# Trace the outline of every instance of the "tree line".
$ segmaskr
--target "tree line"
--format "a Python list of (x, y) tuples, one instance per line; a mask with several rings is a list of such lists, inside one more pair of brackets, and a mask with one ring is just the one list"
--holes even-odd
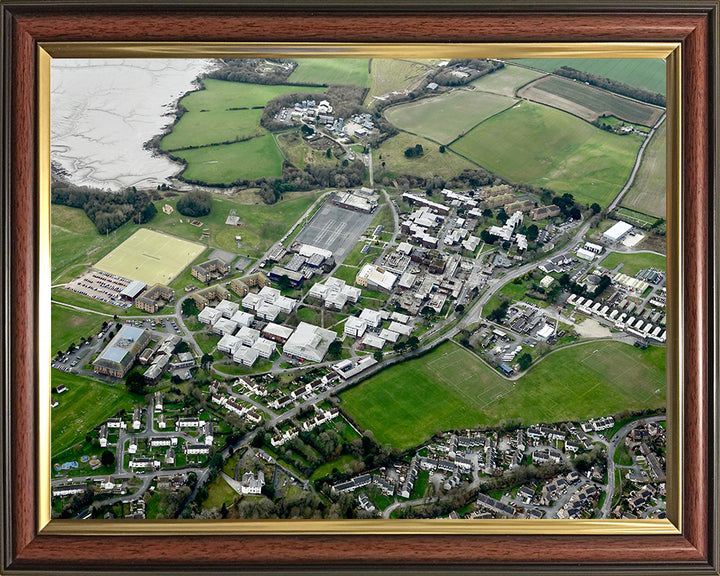
[[(218, 68), (205, 73), (204, 77), (214, 79), (235, 82), (241, 82), (268, 85), (285, 84), (288, 78), (298, 65), (296, 61), (288, 59), (240, 59), (227, 58), (219, 60)], [(258, 67), (264, 62), (279, 64), (291, 64), (291, 67), (285, 66), (267, 66), (267, 70), (259, 71)]]
[(106, 192), (86, 187), (82, 187), (59, 181), (53, 181), (51, 188), (51, 203), (82, 209), (93, 223), (100, 234), (106, 234), (115, 230), (130, 220), (140, 224), (149, 222), (157, 213), (151, 194), (145, 191), (138, 191), (134, 186), (121, 192)]
[(587, 83), (606, 90), (638, 100), (659, 106), (666, 107), (666, 96), (646, 89), (633, 86), (622, 82), (597, 75), (577, 70), (567, 66), (562, 66), (554, 71), (555, 74)]

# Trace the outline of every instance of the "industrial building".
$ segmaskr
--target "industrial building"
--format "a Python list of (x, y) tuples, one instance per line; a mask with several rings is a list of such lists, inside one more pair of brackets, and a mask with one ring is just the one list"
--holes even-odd
[(297, 327), (295, 331), (287, 341), (284, 347), (284, 353), (289, 356), (316, 362), (321, 362), (327, 351), (331, 343), (336, 339), (336, 335), (333, 331), (303, 322), (301, 322)]
[(93, 363), (95, 373), (108, 375), (117, 378), (123, 378), (131, 368), (136, 358), (148, 344), (151, 338), (151, 332), (132, 326), (124, 325)]

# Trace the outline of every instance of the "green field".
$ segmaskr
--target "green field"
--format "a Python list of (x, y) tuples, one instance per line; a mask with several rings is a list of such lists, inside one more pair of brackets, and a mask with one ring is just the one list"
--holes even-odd
[[(247, 256), (260, 256), (290, 228), (315, 200), (319, 193), (312, 191), (286, 194), (284, 199), (272, 205), (266, 205), (257, 197), (258, 204), (246, 204), (236, 201), (235, 197), (222, 194), (213, 194), (211, 214), (197, 219), (203, 223), (199, 228), (189, 224), (191, 220), (175, 211), (170, 216), (161, 211), (165, 202), (175, 208), (177, 203), (177, 197), (156, 203), (158, 213), (148, 225), (154, 229), (194, 241), (199, 241), (202, 233), (207, 229), (208, 238), (202, 241), (211, 246)], [(226, 226), (225, 222), (231, 210), (235, 210), (240, 219), (241, 226)], [(242, 238), (242, 247), (238, 250), (235, 238), (239, 234)]]
[(474, 81), (470, 85), (481, 91), (494, 93), (510, 97), (514, 97), (517, 89), (530, 82), (542, 76), (543, 73), (518, 66), (506, 65), (503, 69), (497, 70)]
[(81, 272), (89, 265), (115, 246), (130, 236), (138, 227), (131, 223), (127, 224), (109, 235), (101, 235), (84, 212), (80, 209), (53, 204), (51, 208), (51, 267), (53, 283), (68, 281)]
[[(630, 122), (652, 127), (662, 115), (663, 109), (645, 104), (619, 96), (601, 89), (565, 78), (550, 76), (539, 80), (523, 88), (519, 93), (523, 96), (541, 103), (562, 109), (593, 122), (597, 117), (603, 114), (609, 114)], [(569, 101), (565, 102), (555, 97)]]
[(327, 159), (326, 150), (315, 149), (308, 145), (297, 130), (290, 130), (290, 131), (279, 133), (274, 136), (284, 158), (298, 168), (302, 170), (308, 165), (319, 166), (336, 166), (340, 162), (333, 156)]
[(271, 134), (266, 132), (264, 135), (245, 141), (177, 151), (172, 154), (185, 160), (189, 164), (182, 174), (185, 179), (205, 182), (211, 184), (226, 184), (245, 179), (255, 179), (265, 177), (280, 177), (282, 173), (282, 156)]
[(95, 268), (130, 279), (143, 281), (149, 285), (157, 283), (168, 284), (205, 250), (205, 246), (197, 243), (166, 234), (147, 229), (140, 229), (101, 260), (95, 264)]
[(510, 109), (484, 122), (453, 144), (452, 149), (480, 165), (516, 182), (527, 182), (534, 185), (547, 187), (558, 193), (572, 193), (576, 200), (585, 203), (597, 202), (606, 207), (624, 185), (631, 171), (640, 142), (639, 137), (617, 135), (603, 131), (569, 114), (544, 106), (524, 101)]
[(298, 59), (298, 65), (288, 78), (288, 83), (299, 84), (307, 83), (327, 86), (331, 84), (347, 84), (366, 87), (370, 87), (369, 59), (312, 58)]
[(633, 277), (639, 270), (651, 268), (654, 268), (666, 271), (666, 257), (652, 253), (630, 253), (630, 254), (614, 252), (609, 254), (601, 263), (602, 266), (609, 269), (613, 269), (620, 263), (624, 264), (620, 271), (625, 274)]
[(666, 214), (666, 123), (664, 122), (656, 132), (645, 150), (643, 159), (633, 184), (623, 198), (622, 206), (660, 218), (665, 218)]
[(630, 85), (647, 89), (662, 94), (666, 94), (666, 73), (665, 62), (660, 59), (579, 59), (563, 58), (561, 59), (515, 59), (514, 62), (549, 72), (552, 72), (563, 66), (568, 66), (574, 69), (616, 80)]
[(393, 91), (404, 89), (408, 87), (429, 70), (427, 66), (418, 63), (395, 59), (376, 59), (370, 60), (371, 72), (371, 86), (365, 101), (366, 106), (374, 102), (373, 96), (381, 96)]
[(163, 138), (160, 145), (163, 150), (173, 150), (232, 141), (238, 138), (245, 138), (267, 132), (259, 126), (262, 109), (268, 102), (281, 94), (303, 91), (321, 92), (325, 90), (302, 86), (270, 85), (262, 85), (204, 79), (205, 89), (193, 92), (182, 98), (179, 103), (187, 110), (168, 135)]
[[(374, 154), (373, 159), (375, 180), (379, 181), (385, 176), (392, 178), (406, 174), (413, 174), (424, 177), (429, 177), (436, 175), (446, 178), (451, 178), (460, 174), (463, 170), (477, 168), (474, 164), (448, 150), (444, 153), (439, 153), (439, 145), (422, 137), (402, 132), (384, 141)], [(419, 158), (405, 158), (404, 151), (408, 148), (417, 144), (422, 144), (425, 154)]]
[(55, 304), (51, 305), (51, 354), (55, 354), (58, 351), (65, 351), (71, 343), (78, 344), (81, 337), (88, 338), (98, 333), (102, 325), (103, 321), (108, 321), (107, 317), (85, 312)]
[(618, 342), (591, 342), (561, 350), (538, 362), (527, 375), (516, 381), (508, 381), (464, 349), (452, 343), (445, 343), (427, 355), (387, 369), (341, 394), (341, 407), (350, 414), (360, 427), (372, 430), (377, 440), (404, 449), (416, 446), (438, 431), (479, 426), (494, 426), (511, 419), (520, 420), (525, 424), (582, 419), (610, 414), (626, 409), (660, 408), (666, 404), (665, 348), (652, 347), (644, 351)]
[(512, 106), (515, 100), (506, 96), (476, 91), (457, 90), (447, 94), (393, 107), (385, 111), (386, 118), (394, 125), (404, 131), (423, 136), (442, 144), (447, 144), (459, 137), (487, 118)]
[(52, 394), (59, 402), (59, 406), (51, 410), (51, 451), (54, 457), (60, 452), (84, 440), (85, 434), (111, 417), (120, 409), (131, 410), (136, 402), (142, 402), (142, 396), (133, 396), (123, 388), (93, 381), (87, 378), (54, 370), (51, 370), (51, 385), (55, 387), (61, 384), (67, 385), (68, 391), (60, 395)]

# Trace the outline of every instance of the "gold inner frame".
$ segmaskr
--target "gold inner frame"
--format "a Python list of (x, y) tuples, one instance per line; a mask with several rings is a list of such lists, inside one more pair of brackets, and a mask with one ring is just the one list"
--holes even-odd
[[(39, 435), (37, 450), (38, 531), (44, 534), (93, 535), (134, 535), (265, 534), (269, 535), (322, 534), (436, 534), (500, 534), (665, 535), (681, 533), (682, 454), (683, 360), (680, 352), (683, 342), (683, 300), (679, 285), (682, 277), (681, 160), (681, 43), (646, 42), (534, 43), (383, 44), (377, 43), (231, 43), (55, 42), (39, 43), (37, 54), (38, 173), (38, 281), (37, 326), (38, 374), (37, 407)], [(51, 520), (50, 321), (50, 71), (52, 58), (247, 58), (260, 56), (294, 58), (322, 57), (335, 58), (395, 58), (399, 57), (434, 58), (637, 58), (666, 60), (667, 105), (667, 281), (667, 419), (668, 423), (666, 519), (624, 520), (503, 519), (481, 520), (289, 520), (95, 520), (86, 522), (75, 520)]]

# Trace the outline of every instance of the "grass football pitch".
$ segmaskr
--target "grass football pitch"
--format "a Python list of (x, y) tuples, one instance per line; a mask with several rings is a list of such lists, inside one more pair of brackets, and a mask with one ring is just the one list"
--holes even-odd
[(542, 360), (524, 377), (516, 381), (506, 380), (466, 350), (453, 343), (445, 343), (423, 357), (389, 368), (341, 394), (341, 406), (362, 428), (372, 430), (377, 440), (404, 449), (420, 444), (436, 432), (478, 426), (495, 426), (509, 420), (518, 420), (526, 424), (582, 419), (610, 414), (626, 409), (660, 408), (666, 404), (665, 349), (652, 347), (645, 351), (617, 342), (592, 342), (558, 351)]
[(95, 268), (130, 279), (143, 281), (149, 285), (159, 283), (168, 284), (200, 254), (206, 249), (204, 245), (147, 229), (140, 229), (96, 264)]

